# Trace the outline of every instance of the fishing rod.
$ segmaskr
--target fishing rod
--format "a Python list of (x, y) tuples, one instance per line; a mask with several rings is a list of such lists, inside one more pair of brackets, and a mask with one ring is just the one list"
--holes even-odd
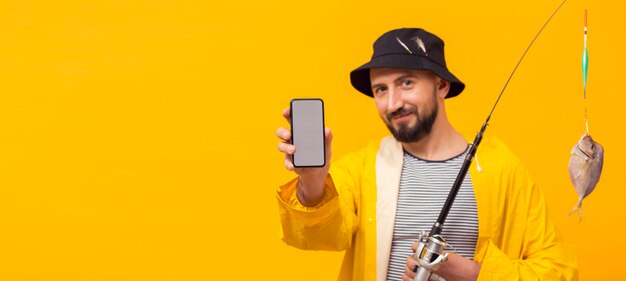
[(418, 241), (418, 247), (414, 256), (418, 264), (414, 270), (416, 272), (415, 281), (427, 281), (434, 275), (432, 271), (436, 271), (447, 259), (449, 253), (443, 254), (443, 249), (449, 245), (441, 235), (444, 225), (446, 219), (454, 201), (463, 182), (473, 159), (480, 144), (491, 117), (504, 92), (521, 62), (535, 41), (553, 17), (560, 9), (564, 5), (567, 0), (564, 0), (551, 15), (532, 40), (513, 69), (490, 112), (473, 142), (469, 144), (469, 149), (463, 163), (450, 192), (436, 222), (434, 224), (429, 232), (422, 231), (419, 236)]

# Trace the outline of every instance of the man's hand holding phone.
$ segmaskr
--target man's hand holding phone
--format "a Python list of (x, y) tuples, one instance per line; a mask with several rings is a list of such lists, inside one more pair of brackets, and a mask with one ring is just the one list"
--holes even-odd
[[(282, 140), (278, 145), (278, 150), (284, 154), (284, 162), (286, 170), (294, 171), (299, 177), (299, 182), (297, 194), (300, 201), (303, 205), (309, 206), (313, 206), (319, 203), (324, 198), (324, 184), (329, 170), (331, 154), (331, 150), (332, 134), (330, 128), (324, 128), (323, 132), (324, 143), (323, 148), (324, 158), (324, 165), (319, 167), (300, 167), (294, 164), (294, 156), (298, 148), (292, 142), (292, 131), (281, 126), (276, 133), (277, 137)], [(285, 108), (282, 113), (283, 117), (292, 124), (292, 130), (294, 125), (291, 117), (292, 108)], [(299, 130), (295, 130), (297, 135)]]

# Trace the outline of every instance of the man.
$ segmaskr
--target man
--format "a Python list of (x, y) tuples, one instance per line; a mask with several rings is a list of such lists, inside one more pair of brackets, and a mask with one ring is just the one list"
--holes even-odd
[[(347, 155), (338, 161), (321, 168), (294, 168), (290, 157), (298, 149), (290, 143), (290, 130), (279, 128), (276, 135), (283, 140), (277, 146), (285, 155), (285, 168), (295, 171), (298, 177), (280, 188), (277, 195), (285, 243), (303, 249), (346, 250), (339, 280), (413, 280), (416, 262), (412, 256), (418, 232), (431, 229), (443, 205), (468, 150), (468, 140), (454, 129), (446, 118), (445, 99), (461, 94), (465, 85), (447, 69), (444, 54), (444, 43), (440, 38), (422, 29), (397, 29), (383, 34), (374, 44), (374, 52), (371, 61), (351, 72), (351, 84), (360, 92), (372, 97), (380, 115), (393, 136), (371, 144), (361, 151)], [(442, 235), (456, 249), (435, 273), (446, 280), (569, 280), (577, 278), (577, 267), (574, 252), (561, 241), (547, 213), (543, 195), (521, 164), (502, 142), (486, 137), (476, 152), (481, 164), (472, 165), (447, 218)], [(332, 133), (326, 128), (326, 158), (330, 160)], [(290, 113), (287, 108), (282, 114), (288, 119)]]

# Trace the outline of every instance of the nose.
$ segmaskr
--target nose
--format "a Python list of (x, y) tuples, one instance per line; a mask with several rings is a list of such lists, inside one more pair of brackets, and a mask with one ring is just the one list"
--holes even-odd
[(388, 98), (387, 103), (387, 112), (389, 113), (394, 112), (403, 107), (404, 106), (403, 102), (402, 93), (400, 90), (392, 89), (394, 88), (389, 88), (387, 98)]

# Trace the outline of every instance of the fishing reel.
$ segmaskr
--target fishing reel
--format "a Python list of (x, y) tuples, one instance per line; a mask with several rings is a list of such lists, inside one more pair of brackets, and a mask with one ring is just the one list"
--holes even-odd
[(442, 264), (447, 261), (448, 253), (443, 254), (443, 249), (449, 245), (440, 235), (435, 235), (431, 236), (428, 232), (422, 230), (418, 238), (418, 246), (416, 251), (414, 257), (418, 264), (416, 275), (413, 281), (429, 281), (427, 280), (446, 281), (433, 272), (439, 269)]

